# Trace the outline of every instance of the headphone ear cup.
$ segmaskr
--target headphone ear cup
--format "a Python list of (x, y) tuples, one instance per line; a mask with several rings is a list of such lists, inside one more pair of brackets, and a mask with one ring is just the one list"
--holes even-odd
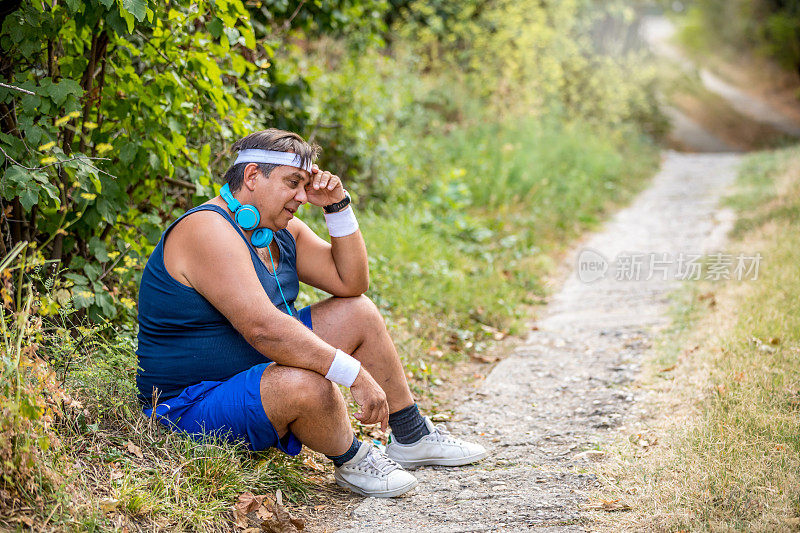
[(274, 235), (273, 229), (266, 228), (259, 228), (254, 230), (251, 236), (251, 242), (254, 247), (259, 248), (263, 248), (268, 246), (272, 240)]
[(245, 204), (236, 210), (235, 219), (238, 225), (245, 230), (250, 230), (256, 228), (260, 221), (260, 216), (258, 210), (251, 205)]

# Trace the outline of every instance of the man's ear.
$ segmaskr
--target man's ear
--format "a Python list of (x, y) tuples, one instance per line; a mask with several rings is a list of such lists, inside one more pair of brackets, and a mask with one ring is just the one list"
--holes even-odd
[(248, 163), (244, 169), (243, 182), (243, 186), (248, 188), (248, 190), (253, 191), (255, 188), (255, 183), (257, 179), (261, 173), (256, 163)]

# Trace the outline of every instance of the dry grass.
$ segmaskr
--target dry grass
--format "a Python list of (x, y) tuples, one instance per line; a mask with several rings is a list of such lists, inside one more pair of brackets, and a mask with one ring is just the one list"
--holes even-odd
[[(735, 244), (737, 250), (762, 252), (764, 260), (758, 282), (730, 282), (723, 286), (692, 286), (681, 292), (674, 330), (665, 336), (658, 354), (639, 386), (647, 391), (647, 416), (633, 424), (632, 434), (644, 433), (657, 445), (642, 446), (639, 439), (622, 439), (612, 448), (614, 459), (602, 467), (600, 474), (605, 481), (604, 500), (622, 499), (631, 506), (631, 512), (595, 516), (604, 528), (616, 530), (703, 531), (796, 531), (800, 526), (800, 279), (796, 274), (800, 258), (800, 153), (794, 150), (791, 163), (772, 181), (753, 182), (761, 164), (774, 169), (776, 155), (747, 166), (743, 177), (744, 195), (737, 200), (742, 218), (756, 220)], [(753, 186), (762, 188), (761, 194), (753, 194)]]

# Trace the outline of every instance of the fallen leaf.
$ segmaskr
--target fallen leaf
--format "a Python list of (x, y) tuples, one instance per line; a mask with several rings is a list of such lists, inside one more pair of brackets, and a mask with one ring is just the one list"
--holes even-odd
[(605, 456), (605, 452), (598, 450), (587, 450), (576, 454), (573, 458), (573, 460), (585, 459), (594, 460), (600, 460)]
[(273, 517), (273, 512), (269, 510), (266, 506), (261, 506), (257, 509), (256, 514), (256, 515), (261, 521), (267, 520)]
[(662, 373), (671, 371), (675, 369), (677, 365), (678, 364), (674, 364), (668, 367), (663, 368), (658, 372), (662, 372)]
[(234, 507), (233, 506), (232, 511), (234, 522), (237, 527), (241, 529), (245, 529), (248, 527), (249, 523), (246, 515)]
[(653, 446), (658, 443), (658, 438), (652, 433), (648, 435), (642, 434), (635, 434), (630, 436), (630, 440), (632, 443), (644, 448), (648, 447)]
[(117, 508), (119, 504), (119, 500), (112, 498), (102, 498), (99, 502), (100, 509), (105, 513), (111, 512)]
[(134, 444), (129, 440), (125, 443), (125, 449), (130, 453), (140, 459), (143, 459), (143, 454), (140, 447)]
[(781, 339), (776, 337), (770, 337), (768, 340), (769, 344), (775, 345), (779, 345), (781, 343)]
[(713, 307), (716, 305), (716, 301), (715, 296), (713, 292), (708, 292), (698, 296), (698, 300), (701, 301), (706, 301), (707, 299), (709, 307)]
[(261, 527), (262, 531), (272, 533), (294, 533), (305, 528), (304, 520), (293, 517), (290, 514), (282, 505), (282, 494), (279, 489), (276, 493), (276, 500), (272, 509), (274, 515), (262, 522)]
[(233, 507), (245, 515), (256, 510), (262, 503), (264, 499), (264, 496), (256, 496), (250, 492), (246, 492), (239, 495), (237, 503)]
[(477, 361), (484, 363), (493, 363), (499, 361), (501, 357), (493, 356), (488, 356), (480, 354), (470, 354), (471, 358)]
[(310, 455), (304, 456), (302, 461), (305, 466), (314, 470), (322, 472), (326, 470), (323, 465), (316, 461), (314, 457)]
[(611, 500), (606, 500), (600, 499), (597, 504), (593, 504), (588, 506), (589, 509), (607, 511), (607, 512), (624, 511), (630, 510), (631, 508), (629, 505), (623, 502), (619, 499)]

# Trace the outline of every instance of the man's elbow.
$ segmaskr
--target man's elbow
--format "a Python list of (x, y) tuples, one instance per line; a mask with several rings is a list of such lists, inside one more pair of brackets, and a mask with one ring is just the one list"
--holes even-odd
[(257, 349), (260, 347), (274, 347), (275, 343), (280, 341), (277, 329), (273, 324), (260, 324), (255, 321), (249, 323), (244, 327), (240, 329), (241, 334), (249, 344)]
[(368, 274), (362, 281), (357, 288), (357, 292), (356, 296), (358, 296), (362, 295), (368, 291), (370, 282)]
[(342, 297), (357, 297), (362, 295), (368, 291), (369, 287), (369, 277), (366, 277), (365, 279), (345, 285), (337, 296)]

